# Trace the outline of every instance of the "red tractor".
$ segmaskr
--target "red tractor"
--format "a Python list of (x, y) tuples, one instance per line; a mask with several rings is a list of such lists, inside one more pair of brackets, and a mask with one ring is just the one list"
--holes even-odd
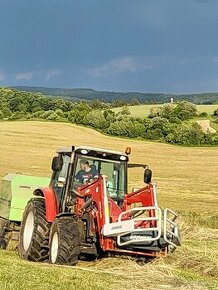
[[(58, 156), (54, 157), (52, 163), (52, 175), (50, 186), (46, 188), (39, 188), (34, 191), (35, 197), (29, 201), (24, 211), (20, 234), (19, 253), (21, 257), (33, 261), (42, 261), (49, 260), (50, 263), (59, 264), (75, 265), (80, 257), (88, 255), (95, 258), (102, 253), (117, 253), (138, 256), (164, 256), (169, 252), (173, 252), (180, 243), (180, 238), (178, 226), (176, 222), (177, 214), (169, 209), (161, 210), (157, 202), (156, 185), (151, 182), (152, 172), (146, 165), (128, 163), (128, 156), (131, 149), (127, 148), (125, 153), (89, 147), (76, 147), (72, 146), (58, 150)], [(133, 189), (132, 193), (127, 193), (127, 169), (131, 167), (140, 167), (144, 167), (144, 178), (145, 186), (140, 189)]]

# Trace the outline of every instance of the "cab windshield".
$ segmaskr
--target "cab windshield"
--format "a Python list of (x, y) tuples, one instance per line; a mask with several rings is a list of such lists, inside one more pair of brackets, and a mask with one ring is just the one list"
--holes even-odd
[(107, 195), (116, 200), (117, 199), (123, 199), (126, 190), (125, 186), (126, 182), (126, 163), (121, 161), (109, 160), (101, 159), (88, 156), (84, 158), (84, 156), (79, 155), (76, 160), (76, 167), (73, 178), (73, 188), (77, 187), (79, 185), (84, 184), (96, 178), (101, 175), (105, 175), (106, 179)]

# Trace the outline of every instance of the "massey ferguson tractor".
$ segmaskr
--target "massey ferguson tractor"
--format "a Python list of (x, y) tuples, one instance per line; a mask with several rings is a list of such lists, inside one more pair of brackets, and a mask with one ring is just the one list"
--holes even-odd
[[(125, 153), (89, 147), (77, 147), (72, 146), (58, 150), (58, 155), (53, 158), (52, 165), (52, 175), (49, 187), (37, 188), (33, 193), (35, 197), (29, 200), (24, 212), (20, 232), (19, 253), (22, 258), (34, 261), (48, 261), (53, 264), (75, 265), (80, 257), (88, 256), (95, 258), (104, 253), (115, 253), (149, 257), (165, 256), (169, 252), (173, 252), (180, 243), (179, 229), (176, 220), (177, 216), (175, 212), (169, 209), (162, 210), (158, 205), (157, 198), (156, 184), (151, 181), (152, 173), (148, 166), (141, 164), (128, 164), (128, 155), (132, 149), (127, 148)], [(140, 189), (133, 189), (132, 193), (127, 193), (127, 172), (129, 167), (144, 167), (144, 187)]]

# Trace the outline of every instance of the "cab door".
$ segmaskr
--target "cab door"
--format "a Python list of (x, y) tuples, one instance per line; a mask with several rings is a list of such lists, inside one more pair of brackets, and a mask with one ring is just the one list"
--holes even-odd
[(59, 167), (61, 167), (59, 171), (53, 170), (53, 172), (51, 182), (51, 186), (54, 190), (56, 194), (58, 203), (59, 205), (65, 191), (67, 179), (68, 172), (70, 161), (70, 156), (63, 154), (62, 154), (58, 156), (62, 161), (61, 160), (62, 165)]

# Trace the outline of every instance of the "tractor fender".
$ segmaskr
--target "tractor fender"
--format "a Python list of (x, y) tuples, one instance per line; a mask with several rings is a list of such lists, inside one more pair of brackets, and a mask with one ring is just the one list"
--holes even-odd
[(41, 196), (44, 197), (45, 201), (46, 213), (46, 219), (48, 222), (52, 222), (55, 220), (56, 216), (58, 213), (58, 209), (56, 197), (54, 190), (50, 187), (46, 187), (44, 188), (38, 188), (34, 190), (33, 194), (37, 196)]

